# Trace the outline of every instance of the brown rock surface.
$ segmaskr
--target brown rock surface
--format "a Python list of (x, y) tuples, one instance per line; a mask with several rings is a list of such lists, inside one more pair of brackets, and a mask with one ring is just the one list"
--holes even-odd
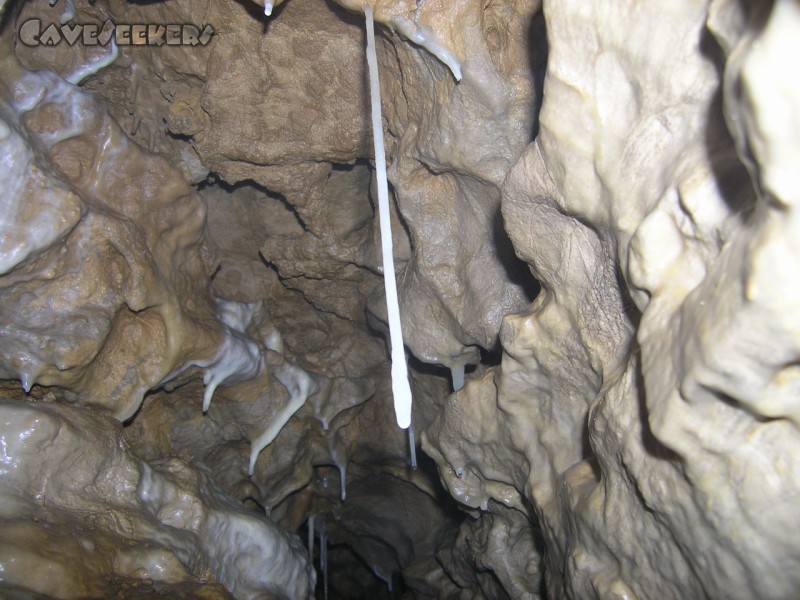
[[(786, 75), (785, 57), (796, 55), (800, 16), (796, 1), (516, 0), (375, 0), (398, 286), (412, 381), (419, 470), (411, 471), (407, 433), (396, 428), (392, 413), (360, 0), (276, 0), (267, 20), (262, 0), (141, 2), (0, 2), (0, 300), (0, 392), (0, 451), (0, 593), (13, 597), (312, 597), (314, 577), (295, 533), (313, 532), (312, 563), (320, 566), (316, 596), (357, 598), (790, 598), (798, 587), (797, 474), (797, 241), (797, 83)], [(72, 11), (76, 23), (211, 25), (215, 35), (196, 45), (25, 45), (23, 23), (67, 21)], [(464, 369), (467, 385), (451, 394)]]

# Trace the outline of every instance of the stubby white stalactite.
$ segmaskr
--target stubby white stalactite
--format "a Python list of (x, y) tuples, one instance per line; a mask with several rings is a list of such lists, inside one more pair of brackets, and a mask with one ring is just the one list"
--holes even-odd
[(462, 364), (457, 366), (451, 367), (451, 374), (453, 390), (454, 392), (459, 390), (463, 387), (465, 378), (465, 365)]
[(395, 410), (398, 426), (406, 430), (411, 424), (411, 406), (412, 400), (404, 349), (394, 265), (390, 216), (381, 109), (380, 89), (375, 42), (373, 11), (371, 5), (365, 5), (367, 40), (367, 58), (369, 71), (373, 134), (378, 196), (385, 291), (388, 313), (392, 367), (392, 385)]
[(384, 574), (378, 567), (372, 567), (372, 570), (375, 576), (386, 584), (389, 596), (391, 598), (393, 593), (392, 576)]
[(337, 464), (340, 476), (340, 498), (343, 503), (346, 499), (346, 464)]

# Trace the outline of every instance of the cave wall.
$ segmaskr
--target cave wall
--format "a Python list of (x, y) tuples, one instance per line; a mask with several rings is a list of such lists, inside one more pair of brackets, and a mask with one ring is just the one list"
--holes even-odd
[[(19, 1), (0, 3), (0, 155), (3, 161), (0, 236), (0, 348), (3, 529), (0, 551), (3, 591), (63, 598), (94, 596), (312, 597), (327, 585), (333, 597), (550, 598), (791, 598), (800, 583), (794, 512), (798, 475), (792, 451), (797, 444), (796, 381), (800, 331), (795, 321), (797, 256), (794, 216), (798, 91), (785, 72), (800, 29), (800, 9), (793, 0), (632, 1), (442, 0), (375, 2), (397, 278), (413, 394), (420, 468), (409, 469), (409, 437), (393, 423), (361, 6), (353, 1), (293, 0), (266, 6), (252, 1), (135, 3)], [(71, 10), (79, 23), (192, 23), (216, 31), (206, 45), (152, 46), (23, 45), (19, 28), (31, 19), (67, 22)], [(298, 536), (309, 530), (316, 549), (309, 557)]]

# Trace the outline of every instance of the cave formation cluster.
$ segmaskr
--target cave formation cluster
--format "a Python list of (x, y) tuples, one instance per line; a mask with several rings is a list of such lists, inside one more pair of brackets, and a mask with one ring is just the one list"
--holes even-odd
[[(0, 596), (12, 598), (281, 598), (611, 599), (794, 598), (800, 588), (800, 277), (800, 85), (792, 73), (800, 48), (800, 3), (790, 0), (374, 0), (396, 274), (412, 393), (417, 469), (410, 469), (409, 435), (394, 422), (366, 65), (363, 5), (360, 0), (163, 0), (159, 2), (0, 0)], [(213, 28), (212, 37), (196, 44), (24, 43), (21, 30), (35, 19), (68, 35), (73, 24), (183, 24)]]

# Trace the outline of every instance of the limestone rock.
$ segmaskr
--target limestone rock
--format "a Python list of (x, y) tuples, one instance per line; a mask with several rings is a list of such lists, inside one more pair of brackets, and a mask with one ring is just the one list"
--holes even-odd
[(315, 578), (300, 542), (264, 518), (248, 512), (220, 490), (205, 473), (176, 458), (145, 463), (132, 455), (121, 438), (121, 427), (109, 419), (79, 407), (3, 400), (0, 406), (3, 447), (2, 475), (3, 537), (0, 548), (3, 577), (0, 587), (15, 586), (55, 598), (114, 597), (136, 580), (146, 580), (154, 593), (195, 594), (205, 598), (229, 598), (226, 588), (237, 598), (263, 598), (265, 593), (281, 597), (310, 598)]
[[(784, 131), (767, 127), (772, 102), (787, 102), (791, 92), (756, 95), (769, 86), (752, 84), (744, 102), (736, 90), (768, 72), (763, 61), (774, 63), (797, 11), (793, 4), (777, 2), (766, 28), (759, 29), (766, 8), (719, 2), (711, 8), (680, 2), (665, 12), (661, 4), (614, 2), (588, 10), (586, 3), (544, 3), (550, 54), (538, 137), (516, 166), (504, 185), (503, 215), (516, 250), (532, 267), (544, 290), (529, 312), (505, 318), (501, 338), (505, 354), (490, 386), (477, 379), (452, 399), (426, 436), (455, 497), (504, 499), (505, 486), (493, 494), (489, 484), (499, 480), (530, 501), (546, 543), (546, 586), (553, 597), (787, 597), (796, 586), (792, 528), (784, 519), (797, 481), (784, 452), (796, 443), (789, 379), (782, 378), (795, 353), (792, 312), (777, 309), (772, 300), (791, 297), (792, 288), (783, 270), (794, 253), (786, 249), (792, 202), (777, 190), (761, 194), (764, 173), (781, 172), (776, 157), (790, 152), (752, 154), (750, 148), (778, 148)], [(725, 128), (718, 88), (725, 67), (723, 94), (741, 158), (756, 177), (751, 188)], [(748, 42), (736, 43), (743, 30), (762, 37), (754, 69), (747, 71)], [(708, 14), (722, 41), (724, 53), (709, 50)], [(520, 452), (514, 463), (528, 468), (499, 468), (495, 457)], [(461, 487), (453, 466), (469, 461)], [(465, 427), (465, 413), (475, 422)]]
[(213, 357), (222, 329), (198, 326), (202, 319), (215, 318), (207, 295), (199, 290), (210, 268), (201, 252), (204, 205), (164, 160), (145, 153), (128, 140), (93, 97), (49, 72), (27, 72), (8, 51), (3, 58), (3, 91), (2, 118), (14, 133), (3, 140), (3, 156), (33, 155), (9, 184), (13, 194), (6, 197), (9, 212), (18, 212), (16, 228), (25, 223), (27, 209), (21, 202), (44, 168), (70, 184), (71, 194), (37, 195), (36, 210), (46, 210), (56, 197), (60, 201), (51, 218), (27, 223), (29, 233), (37, 242), (24, 255), (17, 251), (8, 266), (18, 267), (4, 279), (5, 338), (12, 353), (4, 358), (4, 372), (23, 381), (27, 389), (34, 383), (60, 386), (78, 395), (84, 403), (105, 407), (123, 421), (133, 415), (147, 390), (156, 386), (183, 362), (190, 352)]
[[(419, 470), (409, 469), (410, 434), (393, 426), (363, 49), (363, 3), (350, 0), (108, 2), (30, 0), (5, 5), (0, 58), (0, 390), (19, 399), (3, 403), (2, 448), (21, 448), (19, 468), (0, 477), (5, 523), (0, 555), (16, 578), (4, 580), (6, 594), (239, 597), (310, 595), (313, 578), (297, 541), (261, 516), (293, 532), (312, 528), (312, 561), (326, 563), (330, 591), (348, 598), (791, 598), (800, 584), (796, 518), (797, 368), (800, 352), (797, 228), (798, 92), (789, 57), (796, 56), (800, 16), (796, 0), (544, 0), (375, 0), (397, 276), (414, 397)], [(70, 13), (83, 23), (210, 23), (216, 32), (207, 45), (160, 47), (30, 46), (14, 41), (28, 20), (57, 21)], [(235, 534), (254, 526), (253, 546), (270, 553), (264, 535), (279, 541), (289, 562), (281, 590), (259, 577), (269, 559), (210, 543), (216, 522)], [(63, 592), (33, 583), (32, 569), (48, 569), (64, 581)], [(76, 525), (75, 508), (83, 495), (93, 529)], [(124, 428), (91, 409), (132, 421)]]

